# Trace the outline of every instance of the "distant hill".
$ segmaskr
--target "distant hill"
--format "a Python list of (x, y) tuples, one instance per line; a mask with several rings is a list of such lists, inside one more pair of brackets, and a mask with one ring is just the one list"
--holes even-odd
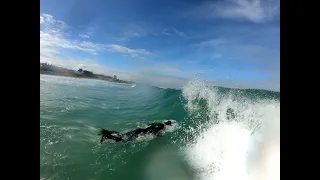
[(81, 69), (77, 70), (77, 71), (65, 68), (59, 67), (45, 63), (40, 63), (40, 74), (46, 74), (51, 75), (64, 76), (80, 78), (95, 79), (103, 80), (112, 82), (123, 83), (130, 83), (128, 84), (135, 83), (131, 81), (119, 80), (115, 74), (114, 77), (97, 74), (94, 74), (93, 72), (86, 70)]

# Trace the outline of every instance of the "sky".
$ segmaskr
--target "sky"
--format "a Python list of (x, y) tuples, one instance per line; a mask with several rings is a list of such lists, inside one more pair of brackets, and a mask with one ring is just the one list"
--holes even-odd
[(230, 87), (266, 89), (280, 91), (280, 0), (151, 0), (54, 0), (40, 0), (40, 62), (47, 62), (59, 66), (76, 70), (80, 68), (107, 75), (116, 75), (120, 79), (136, 81), (162, 87), (179, 88), (191, 78), (201, 78), (215, 85)]

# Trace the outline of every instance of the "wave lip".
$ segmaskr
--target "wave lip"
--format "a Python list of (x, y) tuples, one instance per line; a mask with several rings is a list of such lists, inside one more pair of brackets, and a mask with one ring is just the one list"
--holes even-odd
[[(185, 107), (189, 114), (191, 122), (199, 126), (189, 128), (195, 132), (199, 132), (193, 140), (187, 143), (185, 149), (186, 157), (191, 165), (196, 171), (198, 179), (203, 180), (213, 179), (218, 180), (271, 180), (280, 179), (280, 150), (280, 104), (279, 100), (267, 99), (251, 98), (240, 96), (238, 91), (230, 91), (223, 93), (218, 88), (207, 85), (204, 81), (198, 80), (193, 80), (183, 87), (182, 91), (184, 99), (187, 101)], [(231, 119), (228, 115), (228, 109), (232, 109), (235, 114)], [(207, 121), (202, 120), (207, 117)]]

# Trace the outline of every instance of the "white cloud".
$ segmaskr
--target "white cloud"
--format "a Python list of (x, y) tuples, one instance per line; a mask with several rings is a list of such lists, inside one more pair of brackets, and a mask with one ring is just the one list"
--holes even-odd
[(44, 17), (40, 16), (40, 23), (41, 25), (44, 21)]
[(127, 31), (123, 33), (128, 37), (132, 37), (130, 38), (135, 37), (140, 37), (141, 36), (138, 32), (132, 31)]
[(49, 23), (53, 23), (53, 16), (48, 14), (43, 14), (41, 15), (40, 16), (40, 23), (45, 23), (43, 22)]
[(181, 37), (182, 37), (186, 36), (184, 32), (180, 31), (175, 28), (170, 28), (172, 29), (163, 29), (161, 32), (161, 34), (165, 35), (170, 36), (175, 34)]
[(134, 24), (130, 24), (130, 25), (123, 27), (125, 28), (120, 28), (121, 33), (120, 33), (114, 37), (115, 40), (121, 42), (126, 42), (131, 40), (132, 39), (138, 38), (145, 37), (147, 36), (149, 32), (148, 32), (147, 28), (144, 27), (140, 25)]
[(148, 29), (151, 27), (146, 27), (146, 25), (142, 23), (143, 24), (131, 24), (125, 27), (124, 30), (125, 31), (124, 34), (126, 37), (132, 38), (136, 38), (139, 37), (148, 36), (146, 35), (150, 32), (149, 31)]
[(133, 49), (126, 47), (118, 45), (110, 44), (103, 44), (95, 43), (87, 41), (81, 41), (71, 40), (67, 38), (66, 34), (67, 25), (63, 21), (55, 20), (52, 15), (42, 14), (40, 17), (40, 25), (42, 26), (42, 30), (40, 30), (40, 55), (45, 56), (51, 56), (58, 53), (60, 49), (66, 49), (82, 51), (90, 53), (96, 55), (100, 52), (117, 52), (127, 54), (133, 56), (146, 55), (151, 54), (147, 50), (143, 49)]
[(173, 28), (173, 31), (179, 36), (184, 37), (185, 35), (185, 33), (177, 30), (178, 29)]
[(53, 49), (44, 47), (40, 47), (40, 56), (49, 57), (53, 57), (58, 54), (59, 54), (59, 52)]
[(123, 46), (112, 44), (114, 45), (107, 45), (109, 51), (118, 52), (119, 52), (132, 55), (133, 56), (142, 55), (146, 55), (150, 54), (149, 52), (143, 49), (131, 49)]
[(80, 37), (85, 38), (90, 38), (90, 36), (86, 34), (79, 34)]
[[(111, 67), (104, 66), (91, 59), (62, 58), (60, 55), (60, 50), (63, 49), (77, 50), (93, 54), (97, 54), (103, 51), (116, 52), (133, 56), (141, 56), (150, 54), (147, 50), (141, 49), (134, 49), (114, 44), (100, 44), (88, 41), (78, 41), (67, 39), (68, 35), (65, 33), (67, 26), (64, 22), (55, 20), (51, 15), (44, 14), (40, 16), (40, 23), (41, 27), (40, 34), (40, 62), (48, 62), (55, 65), (72, 69), (84, 68), (93, 72), (112, 76), (113, 75), (117, 75), (120, 79), (131, 80), (137, 82), (147, 83), (153, 85), (163, 87), (179, 88), (188, 81), (188, 79), (176, 77), (182, 74), (188, 73), (179, 68), (167, 65), (163, 65), (155, 64), (142, 66), (135, 71), (124, 71)], [(279, 87), (275, 85), (274, 81), (278, 81), (276, 73), (275, 76), (271, 78), (265, 83), (267, 87), (262, 87), (269, 90), (271, 86), (279, 89)], [(218, 45), (225, 43), (223, 39), (213, 39), (202, 44)], [(257, 84), (262, 84), (261, 82), (257, 83), (239, 82), (245, 87), (258, 87)], [(232, 86), (233, 82), (225, 81), (221, 81), (220, 84), (228, 87)], [(175, 32), (169, 31), (173, 34)]]
[(168, 31), (168, 29), (163, 29), (161, 33), (161, 34), (170, 36), (171, 35)]
[(224, 1), (220, 1), (208, 4), (204, 4), (204, 5), (197, 9), (195, 13), (199, 14), (203, 14), (207, 17), (214, 18), (218, 17), (223, 18), (230, 19), (245, 20), (257, 23), (265, 22), (266, 21), (271, 20), (279, 15), (280, 9), (280, 0), (270, 0), (266, 1), (258, 0), (226, 0)]
[(59, 20), (55, 20), (52, 15), (47, 14), (44, 14), (40, 15), (40, 24), (42, 24), (46, 26), (46, 28), (50, 28), (48, 27), (55, 29), (59, 28), (62, 29), (67, 27), (67, 26), (64, 22)]
[(83, 51), (96, 55), (98, 52), (103, 50), (103, 45), (91, 43), (90, 42), (86, 42), (68, 41), (70, 40), (64, 38), (62, 34), (60, 32), (44, 30), (45, 31), (40, 31), (40, 55), (45, 55), (43, 50), (41, 49), (52, 49), (49, 51), (54, 51), (59, 52), (60, 49), (69, 49)]
[(230, 42), (231, 41), (223, 38), (212, 38), (214, 39), (210, 39), (202, 42), (197, 45), (210, 46), (218, 46), (226, 44)]
[(68, 39), (65, 30), (67, 29), (67, 25), (60, 21), (55, 20), (52, 15), (44, 14), (40, 15), (40, 21), (42, 28), (40, 31), (40, 62), (46, 62), (57, 66), (75, 70), (82, 68), (92, 71), (95, 73), (109, 75), (111, 76), (116, 75), (121, 79), (144, 83), (164, 87), (180, 88), (186, 80), (174, 76), (170, 76), (166, 74), (175, 74), (180, 72), (181, 70), (173, 67), (160, 65), (156, 65), (148, 67), (142, 67), (135, 71), (122, 71), (112, 67), (104, 66), (91, 59), (62, 58), (60, 55), (60, 50), (63, 49), (77, 50), (87, 52), (93, 54), (97, 54), (103, 51), (116, 52), (133, 56), (146, 55), (150, 54), (147, 50), (141, 49), (134, 49), (114, 44), (100, 44), (87, 41), (77, 41)]

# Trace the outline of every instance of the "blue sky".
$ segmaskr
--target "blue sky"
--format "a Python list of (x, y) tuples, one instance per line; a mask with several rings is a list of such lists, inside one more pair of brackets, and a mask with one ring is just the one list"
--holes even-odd
[(270, 89), (280, 91), (280, 0), (211, 0), (169, 0), (71, 0), (67, 1), (59, 0), (52, 1), (46, 0), (40, 0), (40, 62), (46, 62), (73, 69), (84, 68), (96, 72), (111, 75), (116, 74), (120, 78), (166, 87), (179, 87), (189, 79), (199, 76), (218, 85), (234, 87)]

